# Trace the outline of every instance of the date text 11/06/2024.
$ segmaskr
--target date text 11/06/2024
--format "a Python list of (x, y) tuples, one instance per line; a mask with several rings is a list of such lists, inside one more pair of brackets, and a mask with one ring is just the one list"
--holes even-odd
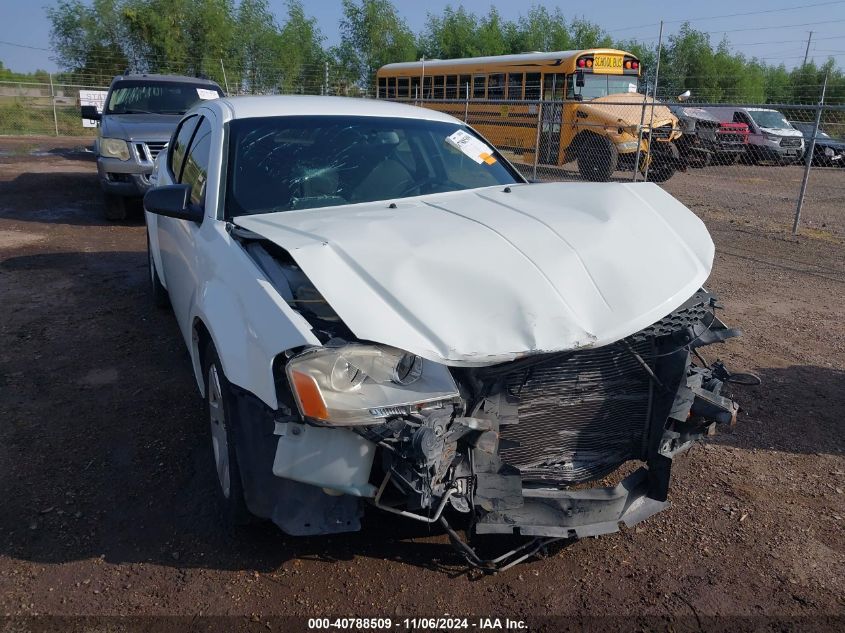
[(446, 617), (425, 617), (403, 618), (394, 620), (390, 618), (308, 618), (308, 630), (387, 630), (396, 628), (410, 630), (527, 630), (527, 624), (522, 620), (516, 619), (492, 617), (466, 618), (444, 616)]

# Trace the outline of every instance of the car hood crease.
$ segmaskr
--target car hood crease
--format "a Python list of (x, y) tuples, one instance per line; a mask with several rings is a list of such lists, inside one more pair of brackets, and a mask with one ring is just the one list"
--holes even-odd
[(678, 307), (705, 282), (713, 262), (713, 243), (704, 225), (691, 211), (654, 184), (545, 183), (494, 187), (327, 208), (235, 217), (234, 223), (279, 245), (288, 252), (356, 337), (401, 348), (429, 359), (455, 366), (483, 365), (511, 360), (528, 354), (571, 350), (612, 343), (653, 323)]

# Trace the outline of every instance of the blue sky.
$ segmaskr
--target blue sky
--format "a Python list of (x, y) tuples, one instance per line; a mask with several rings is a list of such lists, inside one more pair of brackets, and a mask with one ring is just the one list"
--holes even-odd
[[(551, 8), (560, 7), (565, 15), (585, 18), (599, 24), (615, 37), (657, 42), (658, 21), (665, 20), (665, 34), (671, 33), (687, 18), (698, 29), (710, 32), (713, 41), (718, 42), (725, 34), (735, 50), (763, 59), (768, 63), (784, 63), (790, 67), (801, 63), (809, 31), (814, 31), (810, 54), (818, 63), (833, 55), (841, 67), (845, 65), (845, 0), (835, 2), (820, 0), (750, 0), (740, 3), (735, 0), (710, 0), (706, 2), (652, 2), (628, 0), (604, 0), (600, 2), (554, 2), (538, 0), (532, 4), (541, 4)], [(48, 0), (0, 0), (0, 58), (7, 67), (20, 71), (30, 71), (41, 68), (54, 72), (57, 68), (46, 49), (49, 45), (49, 24), (43, 7), (55, 4)], [(526, 12), (532, 3), (509, 0), (429, 0), (422, 2), (411, 0), (393, 0), (402, 16), (413, 30), (418, 31), (424, 25), (427, 12), (439, 13), (446, 5), (461, 6), (474, 13), (485, 13), (494, 4), (505, 19), (513, 19)], [(304, 3), (309, 14), (316, 17), (328, 44), (336, 44), (338, 39), (338, 22), (342, 13), (340, 0), (311, 0)], [(285, 0), (270, 0), (271, 7), (280, 18), (284, 15)], [(751, 12), (760, 12), (748, 16), (716, 17)]]

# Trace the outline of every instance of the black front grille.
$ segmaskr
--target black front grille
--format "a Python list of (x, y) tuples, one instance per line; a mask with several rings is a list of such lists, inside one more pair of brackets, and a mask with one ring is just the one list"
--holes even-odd
[(156, 141), (147, 141), (146, 144), (150, 153), (151, 158), (154, 160), (167, 143), (165, 140), (160, 142)]
[[(519, 469), (524, 480), (552, 481), (570, 484), (596, 479), (613, 471), (625, 461), (644, 458), (651, 399), (651, 380), (636, 358), (621, 343), (592, 350), (584, 350), (565, 356), (550, 356), (548, 361), (511, 373), (506, 380), (507, 397), (518, 402), (518, 424), (502, 424), (500, 431), (501, 443), (499, 454), (503, 461)], [(655, 355), (653, 338), (632, 342), (632, 348), (653, 368)]]
[(673, 129), (672, 125), (668, 124), (652, 129), (652, 138), (659, 140), (665, 140), (670, 138)]
[(797, 137), (783, 137), (780, 141), (780, 147), (800, 147), (802, 139)]

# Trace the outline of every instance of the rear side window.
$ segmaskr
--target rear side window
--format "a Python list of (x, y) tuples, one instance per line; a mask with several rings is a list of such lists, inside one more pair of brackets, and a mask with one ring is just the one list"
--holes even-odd
[(204, 205), (210, 156), (211, 126), (208, 119), (203, 118), (191, 143), (179, 183), (191, 185), (191, 203), (198, 205)]
[(169, 167), (175, 181), (178, 181), (182, 170), (182, 166), (187, 148), (197, 123), (198, 117), (194, 115), (183, 120), (180, 124), (175, 133), (171, 146), (169, 156)]

